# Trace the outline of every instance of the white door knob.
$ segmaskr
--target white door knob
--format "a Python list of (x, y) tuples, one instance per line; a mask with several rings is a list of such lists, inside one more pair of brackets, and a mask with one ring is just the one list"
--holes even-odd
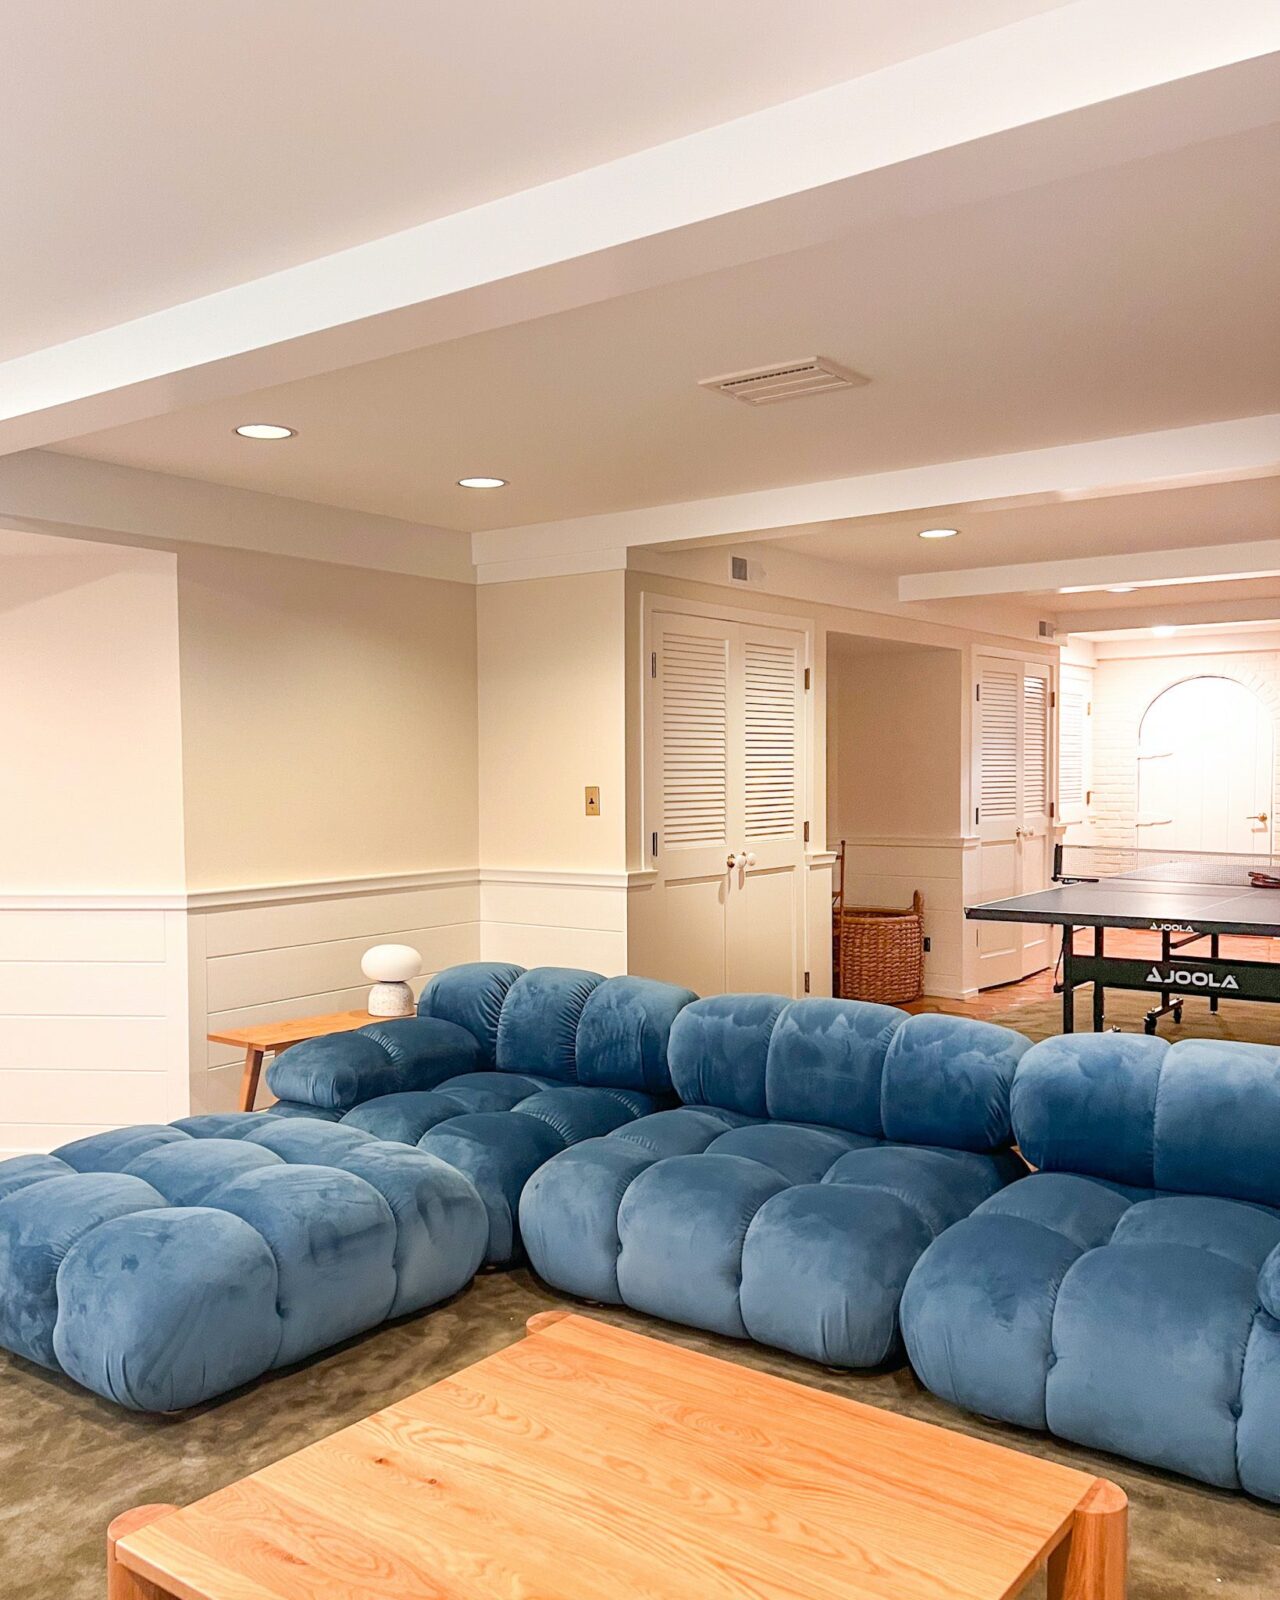
[(756, 856), (754, 852), (748, 851), (742, 858), (745, 865), (748, 867), (754, 866), (756, 862)]
[(738, 863), (738, 858), (736, 854), (732, 852), (730, 852), (727, 857), (727, 867), (730, 869), (734, 868)]

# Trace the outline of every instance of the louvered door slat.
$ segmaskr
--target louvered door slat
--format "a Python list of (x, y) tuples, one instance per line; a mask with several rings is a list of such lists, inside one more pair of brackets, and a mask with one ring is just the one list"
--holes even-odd
[(746, 638), (744, 645), (744, 790), (745, 836), (751, 840), (791, 837), (798, 831), (799, 806), (798, 791), (798, 656), (795, 647)]
[(728, 829), (728, 727), (729, 657), (728, 640), (675, 631), (666, 633), (662, 641), (661, 712), (661, 793), (663, 838), (668, 849), (726, 842)]
[(981, 780), (980, 803), (983, 816), (989, 819), (1015, 816), (1018, 812), (1018, 731), (1019, 717), (1018, 694), (1019, 673), (1016, 668), (985, 666), (980, 679), (981, 699)]

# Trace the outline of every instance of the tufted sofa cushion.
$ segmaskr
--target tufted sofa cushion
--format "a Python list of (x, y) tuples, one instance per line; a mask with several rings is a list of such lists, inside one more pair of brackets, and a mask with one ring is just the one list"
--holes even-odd
[(488, 1231), (485, 1208), (469, 1179), (423, 1152), (317, 1119), (285, 1119), (250, 1112), (117, 1130), (73, 1142), (50, 1155), (0, 1162), (0, 1344), (132, 1409), (168, 1411), (185, 1408), (372, 1327), (387, 1317), (418, 1310), (461, 1289), (480, 1264)]
[(409, 1142), (466, 1172), (483, 1198), (489, 1216), (488, 1264), (509, 1264), (522, 1256), (517, 1207), (525, 1182), (542, 1163), (580, 1140), (601, 1136), (634, 1119), (654, 1112), (671, 1100), (666, 1048), (673, 1023), (694, 996), (675, 986), (625, 975), (608, 979), (574, 969), (540, 967), (509, 979), (495, 1035), (495, 1071), (472, 1072), (442, 1080), (429, 1090), (393, 1093), (365, 1100), (344, 1115), (341, 1124), (381, 1138)]
[(1068, 1037), (1037, 1044), (1017, 1067), (1012, 1098), (1014, 1127), (1023, 1151), (1042, 1171), (988, 1199), (930, 1246), (912, 1272), (902, 1299), (902, 1320), (908, 1353), (920, 1377), (932, 1391), (966, 1408), (1232, 1488), (1280, 1501), (1280, 1166), (1280, 1052), (1269, 1047), (1105, 1034)]
[[(1021, 1045), (1005, 1029), (951, 1018), (917, 1017), (860, 1002), (798, 1001), (755, 995), (718, 997), (683, 1008), (671, 1028), (671, 1077), (682, 1097), (719, 1096), (640, 1118), (556, 1155), (529, 1178), (520, 1201), (520, 1224), (531, 1263), (556, 1288), (737, 1337), (750, 1337), (836, 1366), (868, 1366), (888, 1360), (898, 1349), (898, 1302), (908, 1274), (927, 1244), (1023, 1170), (1008, 1150), (1008, 1086)], [(891, 1122), (945, 1133), (959, 1148), (890, 1142), (884, 1136), (886, 1102)], [(949, 1105), (953, 1068), (959, 1109), (952, 1123), (928, 1104), (925, 1079), (933, 1069), (938, 1100)]]

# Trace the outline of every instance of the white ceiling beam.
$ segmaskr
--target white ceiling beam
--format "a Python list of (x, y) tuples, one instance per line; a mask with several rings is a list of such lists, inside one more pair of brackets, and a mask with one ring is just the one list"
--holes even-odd
[[(953, 183), (1020, 187), (1040, 176), (1022, 160), (997, 164), (981, 142), (1034, 124), (1049, 128), (1035, 159), (1086, 166), (1114, 160), (1114, 128), (1095, 127), (1077, 148), (1053, 119), (1280, 51), (1280, 11), (1271, 0), (1239, 0), (1211, 9), (1198, 0), (1076, 0), (1072, 3), (829, 89), (526, 191), (0, 364), (0, 455), (598, 300), (851, 230), (877, 209), (922, 203), (912, 187), (914, 164), (939, 151), (956, 153)], [(908, 190), (855, 196), (853, 184), (873, 173)], [(1189, 133), (1176, 108), (1164, 139), (1211, 136), (1211, 125)], [(1244, 113), (1222, 95), (1214, 114), (1228, 121)], [(1161, 142), (1159, 133), (1143, 125), (1139, 138)]]
[(1134, 629), (1148, 630), (1156, 624), (1189, 629), (1233, 622), (1280, 621), (1280, 598), (1253, 597), (1236, 599), (1168, 604), (1162, 598), (1157, 611), (1152, 605), (1099, 608), (1094, 611), (1060, 611), (1055, 620), (1060, 635), (1105, 632)]
[(0, 545), (4, 528), (87, 537), (136, 539), (167, 546), (189, 542), (235, 548), (469, 584), (474, 582), (468, 536), (459, 532), (301, 500), (49, 452), (33, 451), (0, 459)]
[(982, 596), (1055, 593), (1128, 584), (1157, 589), (1191, 582), (1268, 577), (1280, 574), (1280, 539), (1098, 556), (908, 575), (898, 579), (898, 599), (916, 601)]
[[(1001, 502), (1031, 496), (1040, 499), (1083, 499), (1198, 482), (1222, 481), (1280, 470), (1280, 413), (1271, 415), (811, 483), (728, 496), (476, 533), (471, 537), (475, 565), (648, 546), (771, 539), (805, 531), (807, 525)], [(902, 593), (902, 599), (933, 599), (933, 595)]]

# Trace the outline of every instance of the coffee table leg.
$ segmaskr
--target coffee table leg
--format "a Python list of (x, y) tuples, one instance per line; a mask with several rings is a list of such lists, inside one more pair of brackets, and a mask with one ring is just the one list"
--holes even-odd
[(253, 1111), (264, 1054), (262, 1049), (250, 1047), (246, 1052), (245, 1064), (242, 1079), (239, 1109), (243, 1111)]
[(149, 1504), (134, 1508), (116, 1517), (109, 1526), (107, 1536), (107, 1600), (171, 1600), (166, 1592), (149, 1580), (132, 1572), (117, 1560), (117, 1541), (160, 1517), (176, 1510), (176, 1506), (165, 1504)]
[(1123, 1490), (1109, 1480), (1097, 1479), (1077, 1508), (1071, 1533), (1052, 1554), (1048, 1566), (1047, 1600), (1125, 1600), (1127, 1559), (1127, 1498)]

